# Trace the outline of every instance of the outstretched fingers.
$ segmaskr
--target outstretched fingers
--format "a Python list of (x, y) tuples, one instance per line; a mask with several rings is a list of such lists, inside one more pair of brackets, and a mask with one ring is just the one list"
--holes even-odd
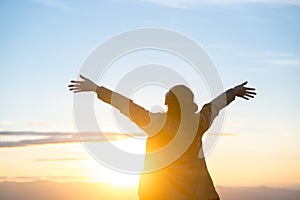
[(69, 82), (73, 83), (82, 84), (80, 83), (85, 82), (83, 81), (72, 80)]
[(68, 89), (70, 90), (68, 91), (71, 91), (75, 93), (75, 92), (80, 91), (82, 90), (78, 87), (72, 87)]
[(70, 91), (73, 91), (74, 93), (81, 92), (86, 92), (95, 91), (97, 87), (97, 86), (94, 82), (82, 75), (80, 75), (80, 78), (83, 80), (71, 80), (69, 85), (68, 86)]
[(75, 93), (80, 92), (81, 90), (81, 86), (84, 81), (71, 80), (70, 83), (72, 83), (68, 85), (69, 90), (74, 92)]
[(252, 92), (256, 89), (254, 88), (245, 88), (245, 92), (243, 96), (249, 97), (250, 98), (254, 98), (254, 97), (256, 94), (256, 92)]
[(70, 84), (68, 85), (69, 91), (74, 91), (72, 92), (76, 93), (81, 91), (80, 85), (81, 87), (81, 82), (77, 81), (72, 81), (70, 82), (74, 84)]
[(253, 91), (255, 91), (255, 88), (245, 88), (246, 90), (246, 94), (245, 95), (251, 98), (255, 98), (254, 97), (256, 94), (257, 93)]
[(80, 87), (69, 87), (69, 89), (70, 91), (78, 89), (80, 89)]
[(246, 100), (248, 100), (255, 97), (256, 93), (255, 90), (257, 89), (250, 87), (245, 87), (245, 85), (249, 82), (247, 81), (246, 81), (241, 84), (236, 86), (235, 88), (234, 86), (235, 95), (242, 98)]
[(245, 87), (243, 87), (247, 90), (257, 90), (255, 88)]
[(254, 95), (251, 95), (247, 93), (244, 95), (251, 98), (254, 98)]
[(256, 95), (256, 92), (247, 91), (246, 89), (246, 93)]
[(249, 100), (249, 98), (244, 96), (240, 96), (244, 99)]

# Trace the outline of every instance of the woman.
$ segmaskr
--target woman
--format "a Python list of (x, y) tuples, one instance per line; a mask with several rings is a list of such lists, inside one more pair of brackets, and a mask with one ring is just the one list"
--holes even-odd
[[(207, 104), (206, 103), (198, 113), (198, 107), (194, 102), (194, 95), (190, 89), (182, 85), (175, 86), (168, 91), (165, 97), (165, 104), (168, 108), (167, 112), (163, 113), (152, 113), (136, 104), (131, 100), (102, 86), (98, 86), (86, 77), (80, 75), (83, 81), (71, 81), (69, 88), (73, 93), (95, 91), (99, 99), (112, 105), (129, 118), (148, 134), (146, 146), (145, 169), (148, 173), (141, 175), (139, 187), (139, 194), (140, 200), (166, 200), (170, 199), (175, 200), (216, 200), (220, 199), (215, 189), (214, 185), (207, 169), (205, 159), (198, 156), (202, 146), (202, 137), (218, 114), (220, 110), (226, 106), (234, 100), (236, 96), (248, 100), (256, 95), (253, 88), (245, 87), (247, 82), (228, 90)], [(166, 146), (174, 146), (176, 143), (176, 148), (166, 150)], [(178, 135), (179, 142), (172, 143)], [(160, 156), (150, 156), (158, 151)]]

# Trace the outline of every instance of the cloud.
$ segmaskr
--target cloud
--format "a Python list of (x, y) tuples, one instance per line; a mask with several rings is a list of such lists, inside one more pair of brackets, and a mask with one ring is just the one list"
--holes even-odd
[(265, 63), (268, 64), (274, 65), (289, 66), (300, 66), (300, 59), (292, 58), (283, 58), (279, 59), (269, 59), (265, 60)]
[[(98, 133), (82, 133), (80, 138), (78, 133), (53, 132), (37, 132), (27, 131), (17, 132), (7, 131), (5, 132), (0, 132), (0, 136), (2, 136), (2, 141), (0, 141), (0, 148), (31, 146), (36, 145), (60, 144), (65, 143), (79, 143), (80, 141), (89, 142), (102, 142), (126, 139), (130, 138), (131, 136), (135, 136), (139, 137), (144, 136), (142, 133), (132, 134), (128, 135), (119, 133), (106, 133), (102, 134)], [(4, 138), (14, 138), (10, 140)], [(19, 136), (20, 140), (17, 140)]]
[(45, 122), (35, 121), (30, 121), (32, 122), (27, 122), (26, 125), (31, 126), (48, 126), (49, 124)]
[(49, 7), (57, 8), (63, 10), (70, 10), (71, 8), (67, 6), (60, 1), (56, 0), (30, 0), (35, 3), (36, 3)]
[(277, 4), (296, 5), (300, 5), (300, 0), (163, 0), (165, 1), (157, 0), (142, 0), (142, 1), (151, 3), (163, 6), (178, 8), (190, 8), (194, 6), (207, 5), (217, 5), (236, 4), (247, 3), (266, 4)]
[(240, 134), (234, 133), (208, 133), (207, 136), (237, 136)]
[(267, 53), (262, 53), (263, 59), (264, 60), (262, 60), (264, 64), (268, 64), (274, 66), (279, 66), (289, 67), (299, 66), (300, 68), (300, 60), (299, 56), (296, 56), (296, 55), (283, 52), (265, 52)]
[[(53, 144), (76, 143), (80, 143), (81, 141), (86, 142), (102, 142), (122, 140), (127, 139), (131, 137), (145, 137), (145, 134), (141, 133), (135, 133), (130, 135), (119, 133), (86, 133), (80, 134), (84, 136), (79, 137), (79, 133), (57, 132), (45, 132), (23, 131), (4, 131), (0, 133), (0, 148), (21, 147), (27, 146), (46, 145)], [(38, 159), (34, 161), (56, 161), (63, 160), (61, 161), (72, 160), (83, 160), (88, 158), (61, 158), (57, 159)], [(212, 133), (207, 136), (236, 136), (239, 134), (231, 133), (222, 133), (218, 134), (216, 133)]]
[[(257, 71), (261, 71), (270, 70), (270, 67), (300, 67), (300, 55), (295, 54), (290, 52), (284, 52), (268, 50), (264, 51), (254, 50), (250, 51), (247, 49), (243, 49), (245, 48), (232, 44), (226, 44), (222, 43), (220, 44), (212, 44), (206, 45), (209, 49), (217, 55), (230, 55), (228, 56), (234, 55), (236, 56), (236, 60), (240, 60), (239, 63), (252, 63), (250, 68), (249, 69)], [(258, 66), (258, 67), (253, 66), (254, 64)], [(266, 67), (261, 67), (260, 66), (264, 66)], [(246, 60), (246, 62), (243, 61)]]
[(0, 126), (8, 126), (14, 124), (10, 121), (0, 121)]
[[(80, 143), (81, 141), (86, 142), (100, 142), (115, 141), (120, 140), (127, 139), (131, 137), (145, 137), (145, 134), (141, 133), (130, 134), (130, 135), (119, 133), (83, 133), (80, 138), (78, 133), (58, 132), (45, 132), (23, 131), (4, 131), (0, 132), (0, 136), (2, 141), (0, 141), (0, 148), (6, 148), (19, 147), (41, 145), (59, 144), (68, 143)], [(62, 161), (69, 160), (83, 160), (88, 158), (61, 158), (57, 159), (38, 159), (34, 161), (55, 161), (64, 160)], [(220, 134), (216, 133), (212, 133), (207, 136), (236, 136), (239, 134), (231, 133), (222, 133)]]
[(38, 176), (11, 176), (13, 177), (5, 176), (0, 176), (0, 183), (1, 185), (1, 181), (20, 182), (28, 182), (40, 180), (54, 180), (58, 181), (61, 180), (63, 181), (68, 180), (72, 181), (81, 180), (86, 180), (89, 178), (85, 176), (76, 176), (58, 175), (53, 175), (51, 176), (42, 176), (44, 177)]
[(56, 161), (54, 162), (61, 161), (78, 161), (85, 160), (89, 160), (92, 158), (88, 157), (84, 157), (80, 158), (54, 158), (40, 159), (36, 159), (32, 161), (39, 162), (51, 162)]

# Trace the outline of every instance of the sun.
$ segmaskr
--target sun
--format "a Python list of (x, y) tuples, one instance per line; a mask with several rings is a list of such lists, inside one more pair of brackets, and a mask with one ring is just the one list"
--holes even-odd
[(117, 186), (134, 186), (138, 185), (139, 179), (139, 175), (134, 175), (119, 173), (121, 172), (110, 171), (110, 172), (106, 174), (106, 182), (112, 185)]
[[(116, 171), (107, 167), (93, 159), (91, 159), (86, 162), (84, 167), (86, 172), (87, 175), (88, 173), (88, 180), (92, 182), (104, 182), (114, 186), (137, 186), (139, 181), (139, 174), (129, 174)], [(139, 153), (144, 150), (143, 144), (138, 144), (134, 142), (129, 139), (130, 140), (121, 140), (113, 143), (119, 147), (117, 148), (119, 148), (129, 152)], [(143, 162), (139, 163), (135, 163), (140, 166), (142, 171), (143, 166)]]
[(87, 163), (86, 168), (85, 166), (88, 176), (88, 181), (95, 182), (102, 182), (107, 183), (114, 186), (123, 186), (121, 187), (130, 186), (134, 186), (138, 185), (139, 179), (139, 175), (128, 174), (120, 172), (118, 172), (112, 169), (106, 167), (98, 163), (94, 160), (92, 160)]

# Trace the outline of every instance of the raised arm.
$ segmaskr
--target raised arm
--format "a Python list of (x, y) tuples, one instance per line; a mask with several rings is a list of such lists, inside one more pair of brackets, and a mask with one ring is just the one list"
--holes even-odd
[(70, 91), (73, 91), (74, 93), (83, 92), (94, 92), (96, 93), (98, 98), (106, 103), (107, 103), (113, 106), (118, 109), (121, 113), (130, 118), (130, 120), (134, 122), (139, 126), (146, 126), (150, 121), (149, 111), (146, 110), (142, 107), (136, 104), (130, 99), (108, 89), (102, 86), (98, 86), (92, 81), (85, 77), (81, 75), (80, 74), (80, 78), (84, 79), (82, 81), (78, 81), (72, 80), (70, 85), (68, 86)]
[(239, 97), (248, 100), (256, 95), (255, 91), (254, 93), (255, 88), (245, 87), (247, 83), (247, 81), (243, 83), (234, 87), (234, 88), (228, 90), (220, 95), (209, 103), (204, 105), (200, 112), (200, 123), (199, 125), (202, 131), (202, 134), (208, 129), (217, 115), (219, 114), (220, 110), (230, 104), (235, 98), (235, 97)]

